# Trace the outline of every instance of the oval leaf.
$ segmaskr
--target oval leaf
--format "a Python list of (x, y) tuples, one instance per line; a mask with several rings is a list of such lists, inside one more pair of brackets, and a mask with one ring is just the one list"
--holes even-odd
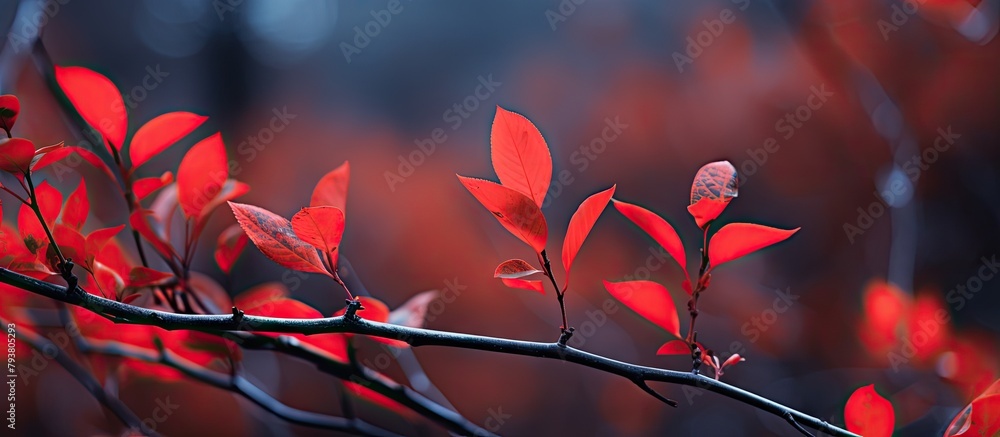
[(208, 117), (188, 112), (179, 112), (165, 113), (154, 118), (138, 129), (130, 143), (129, 152), (133, 169), (139, 167), (193, 131), (205, 121)]
[(29, 168), (35, 153), (35, 146), (31, 141), (21, 138), (5, 138), (0, 140), (0, 170), (12, 173), (25, 173)]
[(665, 249), (668, 254), (679, 264), (682, 270), (687, 274), (686, 265), (686, 254), (682, 241), (673, 227), (662, 217), (642, 207), (614, 199), (614, 205), (617, 210), (650, 236)]
[(545, 249), (547, 237), (547, 227), (544, 216), (536, 203), (522, 193), (490, 181), (458, 176), (461, 182), (478, 201), (491, 212), (494, 216), (507, 230), (530, 246), (538, 253)]
[(87, 194), (85, 180), (81, 178), (77, 188), (71, 193), (63, 207), (61, 219), (62, 223), (79, 231), (82, 227), (86, 220), (89, 212), (90, 206)]
[(709, 243), (709, 264), (714, 268), (726, 262), (731, 261), (753, 252), (785, 240), (797, 232), (800, 228), (785, 230), (755, 224), (743, 223), (732, 223), (723, 227), (713, 235)]
[(229, 202), (237, 220), (250, 239), (268, 258), (282, 266), (299, 271), (324, 274), (332, 277), (331, 273), (325, 269), (314, 247), (303, 241), (296, 236), (289, 221), (269, 211), (255, 206)]
[(63, 195), (46, 180), (35, 188), (35, 194), (38, 202), (38, 206), (45, 221), (49, 226), (53, 225), (58, 217), (63, 203)]
[(868, 385), (857, 389), (850, 397), (845, 407), (844, 416), (846, 424), (848, 430), (862, 435), (866, 437), (890, 437), (894, 427), (894, 410), (890, 402), (876, 392), (873, 385)]
[(315, 187), (311, 195), (310, 206), (330, 206), (337, 207), (346, 214), (346, 202), (350, 173), (350, 169), (349, 162), (345, 161), (343, 164), (328, 173), (321, 178)]
[(491, 157), (494, 169), (502, 184), (531, 198), (541, 208), (552, 177), (552, 161), (548, 146), (540, 133), (533, 123), (523, 116), (497, 106), (496, 112), (491, 131)]
[(680, 338), (680, 327), (679, 318), (672, 297), (666, 288), (657, 282), (637, 280), (638, 281), (614, 282), (604, 281), (605, 288), (611, 295), (644, 318), (665, 330), (676, 338)]
[(563, 288), (568, 289), (569, 275), (572, 264), (581, 247), (601, 214), (613, 196), (616, 185), (606, 190), (593, 194), (583, 201), (571, 218), (563, 243), (562, 254), (562, 261), (566, 276), (566, 283)]
[(543, 271), (535, 268), (525, 261), (520, 259), (512, 259), (499, 264), (494, 273), (494, 278), (511, 279), (521, 278), (538, 273), (543, 273)]
[(305, 207), (293, 216), (291, 223), (292, 229), (297, 237), (321, 250), (325, 254), (333, 254), (339, 247), (345, 229), (345, 217), (343, 211), (333, 206)]
[(178, 200), (186, 217), (193, 218), (198, 218), (202, 210), (214, 200), (222, 190), (224, 184), (228, 178), (228, 167), (225, 147), (220, 133), (216, 133), (194, 145), (186, 154), (182, 160), (177, 172)]
[[(115, 85), (105, 76), (84, 67), (65, 67), (55, 66), (55, 79), (69, 100), (87, 123), (103, 135), (105, 140), (119, 149), (123, 146), (127, 130), (127, 114), (121, 94)], [(109, 153), (115, 154), (109, 147)]]

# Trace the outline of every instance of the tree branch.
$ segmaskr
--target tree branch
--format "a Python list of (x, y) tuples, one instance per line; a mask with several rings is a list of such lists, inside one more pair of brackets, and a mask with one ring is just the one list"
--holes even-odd
[(533, 342), (414, 328), (340, 317), (317, 319), (285, 319), (245, 315), (239, 319), (231, 315), (201, 315), (169, 313), (132, 306), (86, 293), (68, 293), (65, 287), (40, 281), (0, 267), (0, 281), (19, 288), (60, 301), (80, 306), (108, 316), (118, 323), (154, 325), (169, 330), (183, 329), (205, 331), (281, 332), (309, 334), (330, 333), (352, 333), (401, 340), (415, 346), (442, 346), (553, 359), (570, 362), (624, 377), (630, 381), (663, 382), (695, 387), (714, 392), (770, 413), (786, 420), (789, 416), (799, 423), (831, 435), (857, 437), (857, 435), (821, 420), (734, 386), (699, 375), (630, 364), (555, 343)]
[(278, 417), (293, 423), (316, 428), (341, 431), (370, 436), (394, 436), (398, 435), (357, 419), (349, 419), (305, 411), (290, 407), (265, 392), (241, 375), (226, 375), (203, 368), (164, 349), (158, 353), (130, 345), (111, 341), (82, 340), (78, 343), (83, 353), (91, 353), (128, 358), (146, 362), (161, 364), (179, 371), (187, 377), (214, 387), (240, 395)]
[[(137, 430), (148, 436), (159, 436), (156, 432), (145, 425), (141, 419), (120, 400), (106, 391), (96, 379), (56, 345), (42, 336), (24, 327), (18, 327), (17, 338), (23, 341), (41, 353), (52, 358), (82, 385), (98, 402), (114, 414), (123, 424), (132, 429)], [(7, 325), (6, 321), (0, 319), (0, 324)]]

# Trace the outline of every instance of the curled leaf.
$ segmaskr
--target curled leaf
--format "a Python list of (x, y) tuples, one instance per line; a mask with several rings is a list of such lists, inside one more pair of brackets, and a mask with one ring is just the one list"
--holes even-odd
[(519, 259), (512, 259), (503, 262), (495, 269), (494, 278), (511, 279), (523, 278), (524, 277), (544, 272), (532, 266), (526, 261)]
[(8, 132), (12, 129), (20, 113), (20, 103), (18, 98), (14, 95), (6, 94), (8, 95), (0, 95), (0, 128)]
[(150, 195), (158, 190), (171, 183), (174, 179), (173, 172), (167, 171), (159, 177), (152, 177), (139, 179), (133, 182), (133, 193), (138, 201), (142, 201)]
[[(91, 151), (82, 147), (74, 146), (66, 146), (44, 154), (36, 161), (32, 165), (31, 169), (35, 172), (39, 171), (74, 154), (75, 154), (107, 176), (112, 182), (117, 180), (114, 174), (104, 161)], [(68, 167), (73, 167), (77, 164), (67, 164)]]
[(712, 221), (718, 217), (732, 199), (738, 195), (738, 178), (736, 168), (727, 161), (718, 161), (704, 165), (696, 174), (692, 184), (689, 211), (700, 228), (704, 228)]

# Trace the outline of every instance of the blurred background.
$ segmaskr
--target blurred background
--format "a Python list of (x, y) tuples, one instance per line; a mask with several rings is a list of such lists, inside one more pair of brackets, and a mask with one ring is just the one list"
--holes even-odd
[[(991, 281), (1000, 244), (1000, 83), (999, 1), (995, 0), (638, 1), (564, 0), (557, 2), (361, 2), (220, 0), (144, 1), (2, 0), (0, 25), (7, 37), (0, 59), (0, 93), (18, 93), (23, 105), (19, 132), (40, 144), (82, 141), (48, 90), (31, 48), (39, 36), (55, 65), (83, 65), (107, 75), (124, 93), (132, 129), (159, 114), (181, 108), (210, 116), (205, 132), (221, 131), (237, 168), (232, 175), (253, 187), (241, 200), (289, 217), (308, 203), (313, 186), (323, 174), (349, 159), (352, 171), (343, 251), (370, 292), (394, 307), (420, 291), (451, 288), (457, 297), (431, 306), (429, 328), (538, 341), (556, 340), (560, 314), (554, 296), (506, 288), (491, 276), (497, 264), (511, 258), (532, 259), (530, 249), (505, 232), (456, 180), (455, 173), (496, 180), (490, 163), (489, 132), (497, 104), (525, 115), (539, 127), (553, 153), (554, 179), (544, 210), (550, 227), (549, 252), (558, 253), (569, 216), (586, 196), (617, 183), (616, 197), (652, 209), (667, 218), (682, 236), (693, 265), (702, 237), (686, 211), (692, 177), (704, 163), (729, 159), (740, 173), (740, 192), (719, 221), (746, 221), (802, 230), (787, 242), (720, 268), (700, 303), (699, 340), (724, 355), (738, 351), (748, 360), (725, 373), (725, 381), (842, 426), (844, 404), (855, 388), (872, 383), (895, 406), (897, 435), (939, 435), (957, 411), (998, 377), (999, 281)], [(798, 435), (785, 421), (720, 396), (663, 385), (656, 388), (682, 405), (670, 409), (620, 378), (561, 362), (428, 346), (414, 351), (433, 384), (462, 415), (502, 435)], [(668, 335), (626, 309), (608, 313), (602, 280), (652, 279), (673, 293), (686, 329), (682, 272), (639, 230), (611, 208), (603, 214), (577, 260), (566, 302), (570, 323), (580, 329), (571, 345), (620, 360), (686, 371), (690, 359), (655, 355)], [(156, 429), (168, 435), (322, 435), (314, 430), (288, 424), (227, 393), (186, 382), (139, 381), (121, 388), (122, 397), (142, 418), (165, 396), (181, 407)], [(50, 368), (23, 392), (19, 420), (32, 435), (115, 434), (118, 425), (62, 370)], [(336, 382), (301, 362), (259, 352), (247, 354), (248, 370), (265, 389), (295, 407), (337, 414)], [(213, 264), (208, 241), (195, 266), (239, 292), (287, 273), (250, 247), (227, 280)], [(310, 276), (292, 286), (293, 295), (328, 314), (342, 307), (342, 296), (325, 277)], [(446, 435), (431, 422), (365, 406), (361, 416), (409, 435)], [(95, 214), (109, 226), (123, 222), (124, 206), (100, 177), (87, 178)], [(196, 134), (143, 168), (143, 177), (174, 169)], [(234, 220), (220, 209), (205, 235), (214, 236)], [(364, 341), (361, 352), (370, 358), (384, 352), (379, 345)], [(404, 382), (403, 372), (394, 363), (383, 371)], [(933, 322), (941, 309), (948, 320)]]

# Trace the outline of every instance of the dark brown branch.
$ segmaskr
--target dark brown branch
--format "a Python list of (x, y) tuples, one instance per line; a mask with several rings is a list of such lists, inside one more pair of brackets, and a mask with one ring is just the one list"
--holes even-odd
[(831, 435), (857, 437), (853, 433), (831, 425), (821, 420), (744, 390), (713, 379), (691, 373), (660, 369), (626, 363), (554, 343), (543, 343), (412, 328), (343, 317), (316, 319), (285, 319), (244, 315), (239, 322), (233, 315), (199, 315), (170, 313), (137, 307), (106, 299), (86, 293), (68, 293), (64, 287), (44, 282), (4, 269), (0, 269), (0, 281), (31, 292), (107, 315), (117, 322), (152, 325), (171, 330), (183, 329), (213, 332), (234, 331), (280, 332), (310, 334), (329, 333), (353, 333), (395, 339), (407, 342), (413, 346), (442, 346), (545, 358), (570, 362), (624, 377), (630, 381), (663, 382), (696, 387), (722, 395), (783, 418), (792, 417), (797, 422)]

